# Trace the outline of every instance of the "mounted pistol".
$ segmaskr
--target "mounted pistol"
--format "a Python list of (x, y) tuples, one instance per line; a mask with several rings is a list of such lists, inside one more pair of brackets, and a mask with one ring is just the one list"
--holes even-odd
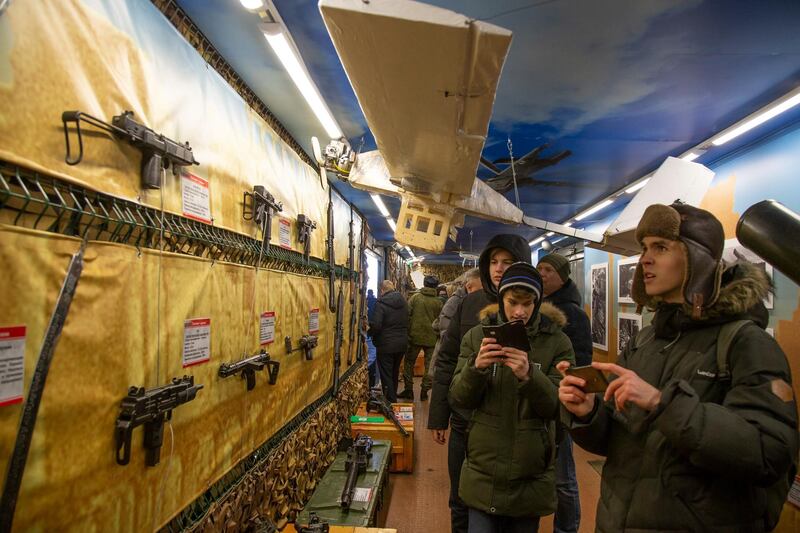
[(354, 442), (347, 451), (347, 457), (345, 465), (347, 472), (347, 478), (341, 496), (341, 506), (344, 511), (348, 511), (352, 502), (356, 486), (356, 482), (359, 475), (366, 472), (372, 455), (371, 449), (373, 443), (371, 438), (366, 435), (358, 435)]
[(131, 436), (133, 429), (144, 423), (144, 445), (146, 452), (146, 466), (155, 466), (160, 461), (160, 451), (163, 441), (163, 426), (165, 421), (171, 419), (173, 409), (194, 399), (203, 385), (194, 385), (194, 376), (185, 376), (181, 378), (173, 378), (172, 383), (147, 390), (143, 387), (130, 387), (128, 394), (121, 402), (121, 412), (116, 422), (115, 436), (116, 442), (116, 460), (119, 465), (128, 465), (130, 458)]
[(218, 374), (223, 378), (238, 374), (247, 382), (247, 391), (252, 390), (255, 386), (255, 372), (263, 370), (266, 366), (268, 373), (269, 383), (275, 386), (279, 370), (280, 362), (271, 360), (266, 350), (262, 349), (259, 353), (250, 357), (231, 363), (225, 363), (221, 364)]
[(303, 246), (303, 255), (306, 262), (308, 264), (310, 253), (311, 233), (316, 227), (316, 223), (304, 214), (299, 214), (297, 219), (298, 227), (298, 240)]
[[(66, 144), (65, 162), (69, 165), (77, 165), (83, 159), (83, 142), (80, 122), (82, 121), (110, 133), (117, 138), (125, 140), (142, 151), (141, 177), (143, 188), (157, 189), (161, 187), (161, 171), (172, 165), (173, 174), (178, 175), (179, 167), (198, 164), (188, 142), (181, 144), (153, 131), (134, 119), (132, 110), (113, 117), (111, 124), (79, 111), (66, 111), (61, 114)], [(78, 155), (72, 158), (68, 127), (69, 122), (74, 123), (78, 142)]]
[(292, 348), (291, 337), (286, 335), (285, 340), (285, 344), (287, 355), (298, 350), (303, 350), (305, 359), (309, 361), (313, 359), (313, 349), (318, 346), (318, 335), (308, 335), (300, 336), (297, 348)]
[(256, 185), (252, 193), (245, 191), (243, 194), (243, 216), (244, 220), (252, 220), (261, 228), (263, 241), (262, 247), (264, 253), (268, 253), (270, 244), (272, 217), (283, 210), (282, 203), (277, 201), (273, 195), (267, 191), (264, 186)]

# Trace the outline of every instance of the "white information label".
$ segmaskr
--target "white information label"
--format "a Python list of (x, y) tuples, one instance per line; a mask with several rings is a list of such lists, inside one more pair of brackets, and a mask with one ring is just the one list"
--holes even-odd
[(190, 173), (183, 173), (181, 180), (182, 202), (182, 208), (184, 216), (210, 224), (212, 222), (211, 218), (210, 201), (209, 182), (201, 178)]
[(360, 488), (356, 487), (354, 490), (353, 499), (354, 502), (369, 502), (371, 497), (372, 489), (370, 488)]
[(319, 310), (320, 309), (316, 308), (311, 310), (309, 316), (309, 333), (314, 334), (318, 333), (320, 329), (319, 320)]
[(194, 319), (185, 320), (184, 325), (183, 362), (183, 367), (186, 367), (208, 362), (211, 356), (210, 341), (210, 318), (198, 318)]
[(279, 245), (284, 248), (291, 249), (291, 224), (289, 220), (281, 218), (279, 221)]
[(22, 402), (24, 370), (24, 359), (26, 327), (22, 326), (0, 327), (0, 406), (16, 404)]
[(274, 342), (275, 338), (275, 327), (276, 319), (274, 311), (268, 311), (261, 314), (260, 321), (260, 345), (263, 346)]
[(414, 420), (413, 413), (414, 412), (404, 411), (403, 411), (395, 413), (399, 421), (412, 421)]

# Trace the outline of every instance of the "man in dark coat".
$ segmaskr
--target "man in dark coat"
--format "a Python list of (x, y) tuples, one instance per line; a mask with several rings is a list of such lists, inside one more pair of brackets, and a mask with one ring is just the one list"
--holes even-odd
[[(543, 280), (544, 301), (554, 305), (566, 315), (567, 324), (562, 330), (569, 338), (574, 349), (577, 366), (590, 365), (592, 360), (592, 352), (591, 329), (589, 319), (581, 305), (582, 299), (576, 285), (570, 278), (570, 261), (565, 257), (556, 253), (551, 253), (541, 258), (537, 266)], [(559, 430), (560, 440), (557, 450), (556, 475), (556, 484), (558, 503), (554, 519), (554, 533), (577, 533), (579, 526), (581, 513), (578, 486), (572, 449), (572, 440), (567, 432)]]
[(397, 402), (397, 390), (400, 365), (408, 345), (409, 313), (407, 303), (401, 294), (395, 290), (394, 283), (386, 279), (381, 285), (381, 297), (377, 300), (373, 316), (369, 324), (369, 332), (377, 351), (377, 359), (380, 378), (384, 396), (391, 403)]
[(431, 358), (437, 337), (432, 325), (442, 309), (443, 303), (436, 293), (438, 279), (434, 276), (425, 276), (422, 289), (411, 297), (409, 301), (409, 349), (405, 356), (403, 374), (404, 390), (398, 394), (398, 398), (414, 400), (413, 387), (413, 374), (414, 366), (420, 351), (424, 352), (424, 374), (422, 379), (420, 400), (428, 400), (428, 391), (431, 387), (431, 378), (429, 374)]
[[(450, 480), (450, 492), (451, 528), (453, 532), (466, 532), (468, 525), (468, 510), (458, 495), (458, 490), (461, 470), (466, 454), (466, 433), (471, 411), (463, 409), (451, 409), (448, 400), (449, 389), (458, 361), (462, 339), (466, 333), (480, 322), (479, 312), (490, 304), (497, 303), (497, 287), (506, 269), (515, 262), (531, 262), (530, 246), (524, 238), (510, 234), (501, 234), (492, 238), (484, 249), (479, 260), (479, 269), (483, 288), (465, 296), (445, 331), (436, 360), (428, 419), (428, 429), (432, 430), (434, 440), (440, 444), (448, 443), (448, 468)], [(446, 436), (448, 425), (450, 429), (449, 442)]]
[[(574, 441), (591, 452), (608, 457), (603, 470), (596, 522), (598, 532), (703, 531), (770, 531), (776, 524), (796, 468), (798, 449), (797, 412), (788, 362), (778, 343), (764, 330), (768, 316), (762, 302), (771, 287), (766, 274), (755, 266), (743, 263), (724, 270), (721, 260), (725, 234), (719, 221), (710, 212), (677, 202), (669, 206), (657, 204), (647, 208), (634, 234), (643, 250), (633, 278), (633, 301), (654, 311), (652, 325), (642, 330), (620, 355), (616, 364), (595, 362), (591, 365), (614, 376), (602, 397), (581, 390), (587, 383), (575, 376), (564, 376), (558, 391)], [(728, 349), (717, 353), (718, 342)]]

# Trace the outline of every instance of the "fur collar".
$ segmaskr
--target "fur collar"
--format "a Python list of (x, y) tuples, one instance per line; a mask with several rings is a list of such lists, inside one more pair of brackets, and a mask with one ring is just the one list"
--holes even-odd
[[(541, 304), (539, 311), (540, 314), (546, 317), (559, 328), (563, 328), (567, 323), (566, 315), (558, 308), (554, 305), (546, 301)], [(497, 316), (499, 312), (499, 304), (496, 303), (485, 306), (479, 313), (480, 321)]]
[[(734, 316), (741, 315), (760, 303), (769, 293), (772, 289), (772, 283), (765, 271), (752, 263), (746, 262), (739, 262), (729, 266), (722, 274), (721, 279), (722, 285), (717, 299), (713, 305), (703, 310), (700, 320), (706, 320), (726, 316)], [(661, 302), (659, 298), (647, 298), (646, 306), (653, 311)], [(692, 307), (685, 301), (682, 306), (683, 311), (686, 316), (692, 316)]]

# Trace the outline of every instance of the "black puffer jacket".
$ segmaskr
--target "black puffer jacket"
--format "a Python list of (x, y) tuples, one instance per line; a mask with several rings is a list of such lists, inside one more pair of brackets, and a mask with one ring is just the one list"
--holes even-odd
[(575, 353), (576, 365), (581, 366), (592, 364), (592, 351), (591, 330), (589, 318), (581, 306), (581, 295), (573, 281), (569, 278), (559, 290), (544, 298), (544, 302), (549, 302), (554, 305), (565, 314), (567, 322), (562, 331), (569, 337)]
[(408, 347), (409, 315), (409, 309), (406, 301), (398, 291), (390, 291), (379, 298), (376, 303), (374, 313), (369, 325), (369, 333), (378, 352), (385, 353), (396, 353), (405, 352)]
[[(755, 266), (741, 265), (725, 273), (718, 301), (698, 320), (692, 320), (680, 304), (659, 304), (654, 317), (654, 339), (639, 346), (628, 346), (617, 362), (661, 390), (661, 404), (650, 414), (632, 405), (622, 413), (615, 411), (613, 404), (596, 402), (597, 406), (585, 424), (561, 411), (575, 441), (586, 450), (608, 457), (603, 470), (596, 522), (597, 532), (699, 531), (708, 532), (754, 532), (765, 531), (766, 487), (793, 475), (798, 449), (797, 414), (788, 362), (777, 342), (764, 331), (766, 314), (761, 300), (770, 286), (765, 274)], [(728, 354), (730, 380), (719, 379), (716, 352), (717, 338), (721, 324), (742, 318), (754, 321), (741, 328), (731, 342)]]
[[(479, 267), (483, 289), (467, 295), (461, 302), (441, 340), (441, 345), (435, 363), (428, 419), (428, 429), (448, 429), (450, 420), (451, 410), (448, 400), (449, 389), (458, 361), (462, 339), (466, 333), (480, 322), (479, 313), (488, 305), (497, 301), (497, 293), (489, 271), (492, 250), (502, 248), (510, 252), (515, 261), (531, 262), (531, 254), (530, 247), (525, 239), (517, 235), (501, 234), (491, 239), (479, 258)], [(462, 425), (466, 425), (471, 413), (468, 410), (455, 411)]]

